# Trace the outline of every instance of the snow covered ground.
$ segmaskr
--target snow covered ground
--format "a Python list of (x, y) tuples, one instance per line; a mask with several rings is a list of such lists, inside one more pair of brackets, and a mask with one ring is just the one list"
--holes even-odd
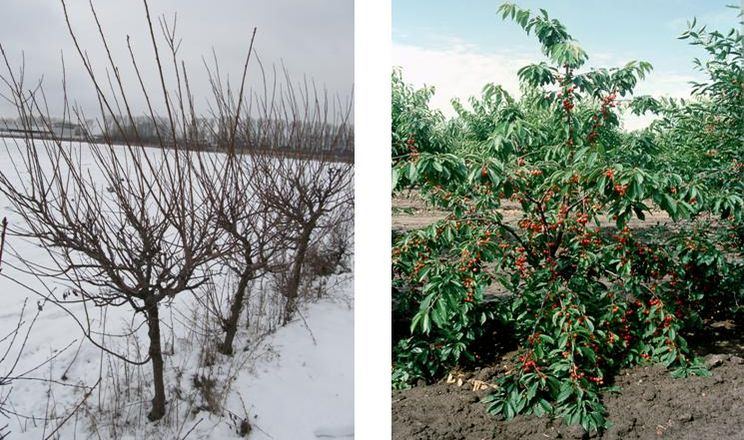
[[(155, 424), (146, 421), (145, 415), (149, 409), (151, 371), (149, 364), (139, 367), (127, 365), (111, 356), (104, 356), (99, 349), (84, 339), (75, 320), (53, 304), (37, 302), (42, 298), (28, 288), (35, 289), (40, 293), (65, 291), (66, 286), (59, 281), (35, 279), (14, 255), (20, 255), (37, 264), (48, 263), (49, 257), (35, 243), (9, 236), (0, 281), (0, 338), (16, 326), (22, 306), (27, 301), (24, 331), (38, 310), (38, 316), (14, 373), (25, 372), (42, 363), (41, 368), (28, 372), (29, 379), (14, 381), (8, 403), (13, 413), (6, 419), (0, 415), (0, 427), (8, 423), (14, 439), (40, 439), (49, 436), (61, 422), (65, 422), (52, 438), (105, 439), (177, 438), (204, 439), (240, 438), (241, 425), (250, 425), (248, 439), (353, 439), (353, 282), (351, 274), (333, 275), (328, 280), (329, 291), (323, 299), (303, 305), (300, 314), (293, 322), (268, 335), (261, 328), (241, 329), (235, 342), (239, 352), (232, 358), (220, 355), (205, 364), (205, 356), (213, 352), (214, 340), (198, 326), (208, 319), (198, 316), (195, 297), (189, 293), (181, 294), (161, 312), (165, 328), (162, 339), (166, 352), (166, 391), (169, 402), (167, 417)], [(106, 310), (88, 308), (88, 317), (97, 329), (122, 334), (131, 331), (134, 336), (105, 340), (107, 344), (129, 354), (146, 351), (145, 331), (127, 307), (113, 307)], [(15, 146), (6, 147), (0, 139), (0, 172), (12, 175), (11, 167)], [(204, 404), (209, 398), (205, 384), (215, 380), (216, 405), (222, 410), (219, 416), (205, 410)], [(12, 226), (19, 226), (20, 219), (11, 212), (8, 201), (0, 194), (0, 218), (7, 216)], [(84, 307), (79, 304), (69, 308), (78, 319), (87, 316)], [(0, 376), (9, 365), (0, 363)], [(98, 386), (85, 398), (87, 391), (98, 382)], [(0, 387), (0, 397), (8, 391), (7, 387)], [(83, 163), (91, 165), (94, 160), (84, 158)], [(7, 343), (1, 343), (0, 353), (4, 352)], [(221, 392), (229, 380), (229, 391)]]
[(272, 346), (278, 353), (275, 359), (260, 362), (256, 367), (256, 374), (242, 375), (238, 380), (236, 386), (255, 408), (250, 412), (255, 415), (255, 425), (266, 433), (257, 433), (253, 439), (269, 439), (353, 438), (353, 312), (343, 299), (332, 299), (308, 305), (304, 313), (307, 325), (300, 319), (277, 331), (266, 343)]

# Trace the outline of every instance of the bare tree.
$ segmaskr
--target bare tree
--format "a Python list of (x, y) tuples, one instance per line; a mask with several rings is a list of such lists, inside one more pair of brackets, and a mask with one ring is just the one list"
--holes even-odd
[(259, 189), (264, 195), (268, 204), (279, 211), (286, 220), (285, 231), (292, 243), (286, 289), (286, 304), (284, 318), (285, 325), (290, 321), (296, 308), (303, 269), (311, 242), (317, 235), (331, 230), (351, 212), (353, 200), (352, 191), (352, 168), (350, 164), (330, 162), (321, 158), (316, 160), (304, 159), (295, 161), (277, 162), (264, 161), (263, 165), (274, 171), (261, 173)]
[[(211, 190), (211, 202), (216, 209), (215, 215), (216, 221), (224, 236), (226, 252), (221, 261), (238, 280), (236, 290), (228, 299), (230, 309), (224, 317), (218, 304), (215, 308), (225, 333), (224, 339), (217, 349), (222, 353), (231, 356), (240, 318), (250, 282), (260, 277), (270, 268), (272, 257), (281, 248), (275, 215), (267, 208), (251, 189), (250, 184), (254, 170), (242, 156), (243, 149), (238, 149), (241, 118), (246, 119), (250, 109), (244, 111), (246, 78), (253, 47), (252, 41), (240, 80), (237, 96), (233, 91), (229, 82), (223, 82), (220, 77), (219, 64), (215, 56), (213, 68), (207, 68), (213, 95), (219, 97), (211, 108), (211, 120), (216, 122), (212, 125), (208, 125), (206, 133), (202, 131), (198, 136), (213, 139), (225, 155), (213, 156), (211, 169), (220, 170), (220, 187), (206, 186)], [(194, 123), (195, 128), (201, 125)]]
[(255, 178), (254, 168), (250, 159), (229, 154), (227, 170), (230, 190), (226, 191), (226, 203), (222, 204), (217, 214), (217, 219), (226, 236), (232, 251), (221, 260), (224, 264), (238, 279), (236, 290), (230, 299), (229, 314), (222, 320), (225, 336), (218, 349), (221, 353), (229, 355), (233, 353), (233, 344), (242, 310), (247, 296), (250, 282), (277, 268), (276, 256), (285, 249), (286, 245), (281, 228), (281, 217), (261, 200), (251, 186), (251, 180)]
[(314, 239), (331, 230), (342, 221), (349, 221), (353, 210), (353, 164), (338, 160), (334, 152), (348, 147), (348, 143), (353, 141), (353, 128), (349, 122), (352, 104), (343, 105), (337, 100), (331, 107), (326, 94), (319, 94), (316, 88), (305, 83), (299, 87), (294, 87), (285, 70), (285, 79), (278, 91), (266, 92), (263, 98), (256, 100), (264, 127), (245, 136), (259, 144), (285, 145), (290, 151), (300, 151), (304, 153), (294, 158), (281, 160), (269, 155), (255, 155), (251, 158), (257, 171), (251, 182), (252, 188), (267, 207), (276, 212), (282, 223), (280, 227), (285, 239), (291, 244), (285, 290), (286, 302), (283, 320), (285, 324), (290, 321), (296, 308), (303, 270), (309, 247)]
[[(225, 205), (215, 194), (223, 194), (219, 180), (213, 182), (210, 175), (212, 160), (207, 160), (189, 136), (195, 119), (185, 68), (179, 68), (174, 24), (159, 20), (174, 67), (175, 93), (169, 90), (147, 2), (144, 7), (166, 112), (167, 130), (159, 129), (161, 119), (153, 110), (153, 94), (145, 88), (132, 50), (130, 62), (136, 71), (161, 150), (148, 150), (136, 129), (135, 118), (117, 66), (113, 60), (101, 24), (91, 2), (91, 9), (107, 54), (113, 80), (109, 77), (110, 92), (104, 92), (103, 82), (97, 77), (72, 28), (64, 1), (62, 1), (69, 32), (98, 97), (103, 119), (108, 118), (125, 145), (117, 147), (106, 130), (102, 145), (89, 137), (78, 144), (66, 143), (53, 137), (38, 141), (32, 134), (15, 143), (14, 162), (15, 176), (0, 175), (0, 190), (10, 201), (13, 209), (24, 220), (25, 226), (13, 232), (39, 242), (53, 261), (52, 267), (29, 262), (29, 267), (36, 275), (66, 279), (72, 288), (60, 296), (50, 291), (49, 298), (59, 305), (83, 304), (86, 314), (86, 319), (75, 318), (87, 337), (100, 348), (129, 363), (152, 363), (154, 396), (149, 418), (156, 421), (164, 416), (166, 402), (160, 329), (159, 305), (181, 293), (199, 288), (207, 279), (206, 266), (222, 255), (222, 230), (215, 220), (218, 206)], [(96, 341), (91, 332), (87, 309), (91, 307), (128, 306), (143, 317), (148, 329), (149, 347), (147, 359), (133, 359), (113, 351)], [(29, 92), (24, 86), (22, 73), (16, 75), (0, 45), (7, 72), (2, 78), (9, 89), (7, 96), (15, 105), (22, 123), (29, 127), (50, 125), (50, 121), (43, 89), (39, 87)], [(85, 120), (82, 110), (70, 107), (65, 90), (65, 117)], [(93, 165), (88, 169), (81, 158), (92, 155)], [(131, 121), (124, 127), (119, 121)]]
[[(336, 163), (338, 151), (353, 141), (353, 129), (349, 126), (350, 104), (344, 108), (339, 101), (330, 110), (327, 97), (319, 95), (315, 87), (306, 82), (301, 86), (293, 86), (286, 68), (280, 76), (274, 68), (269, 79), (260, 64), (264, 93), (243, 97), (244, 77), (236, 98), (229, 87), (221, 84), (217, 67), (209, 74), (215, 96), (228, 96), (227, 100), (218, 101), (211, 120), (230, 121), (225, 115), (235, 115), (233, 125), (221, 123), (213, 130), (212, 137), (220, 140), (228, 154), (223, 166), (227, 199), (217, 216), (232, 245), (226, 264), (238, 278), (237, 289), (230, 302), (230, 313), (223, 320), (226, 335), (219, 351), (225, 354), (232, 354), (232, 344), (249, 283), (268, 271), (289, 273), (287, 278), (293, 282), (287, 294), (288, 310), (294, 310), (304, 259), (313, 234), (340, 219), (339, 212), (349, 219), (351, 211), (351, 164)], [(279, 257), (286, 257), (288, 251), (294, 260), (288, 264), (279, 264)]]

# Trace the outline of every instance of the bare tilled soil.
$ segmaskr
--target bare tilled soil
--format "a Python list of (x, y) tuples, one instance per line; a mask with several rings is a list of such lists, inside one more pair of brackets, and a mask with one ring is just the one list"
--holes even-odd
[(392, 206), (393, 210), (392, 223), (393, 230), (402, 231), (406, 231), (421, 228), (442, 219), (446, 217), (446, 212), (433, 209), (425, 204), (425, 202), (415, 193), (395, 195), (392, 200)]
[[(392, 224), (393, 229), (399, 231), (406, 231), (421, 228), (444, 218), (448, 214), (444, 211), (434, 209), (426, 204), (416, 193), (395, 195), (392, 200), (393, 213)], [(645, 220), (632, 219), (627, 225), (632, 228), (659, 226), (668, 226), (671, 220), (664, 212), (655, 212), (647, 215)], [(504, 222), (508, 224), (515, 224), (522, 216), (521, 206), (516, 202), (508, 200), (503, 200), (502, 207), (498, 210), (503, 216)], [(603, 221), (601, 227), (613, 227), (615, 223)]]
[(534, 417), (522, 417), (506, 422), (486, 413), (486, 406), (479, 401), (489, 393), (490, 384), (508, 365), (512, 353), (503, 356), (494, 365), (473, 371), (452, 373), (447, 379), (432, 385), (422, 385), (409, 390), (394, 391), (392, 396), (393, 438), (403, 440), (561, 439), (586, 439), (590, 438), (613, 439), (672, 439), (703, 440), (744, 439), (744, 345), (741, 330), (727, 323), (718, 323), (698, 339), (706, 344), (695, 347), (695, 351), (704, 355), (713, 376), (673, 379), (668, 371), (661, 366), (643, 366), (621, 371), (615, 378), (614, 384), (621, 387), (620, 393), (606, 393), (603, 397), (613, 426), (603, 433), (587, 434), (579, 426), (564, 426), (560, 421)]

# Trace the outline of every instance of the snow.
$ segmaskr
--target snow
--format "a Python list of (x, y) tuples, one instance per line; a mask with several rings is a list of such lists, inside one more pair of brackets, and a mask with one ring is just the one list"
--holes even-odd
[[(24, 372), (41, 364), (41, 368), (28, 372), (32, 378), (55, 380), (15, 380), (9, 400), (13, 414), (6, 418), (0, 415), (0, 427), (7, 423), (14, 439), (45, 439), (84, 399), (85, 392), (101, 378), (100, 383), (75, 413), (59, 429), (57, 438), (119, 438), (123, 439), (162, 438), (217, 439), (242, 437), (237, 432), (243, 418), (252, 426), (248, 439), (351, 439), (353, 434), (353, 282), (351, 274), (332, 275), (325, 298), (302, 305), (300, 316), (268, 337), (262, 328), (240, 329), (235, 346), (245, 348), (232, 358), (218, 355), (213, 365), (205, 366), (200, 360), (213, 341), (201, 335), (199, 326), (206, 318), (198, 317), (195, 297), (187, 292), (162, 308), (163, 329), (162, 342), (166, 352), (166, 391), (169, 402), (167, 417), (155, 424), (147, 422), (145, 415), (149, 409), (151, 370), (149, 364), (139, 367), (128, 365), (102, 352), (83, 337), (79, 326), (70, 314), (50, 303), (43, 303), (40, 295), (53, 291), (58, 295), (67, 288), (61, 281), (36, 279), (15, 255), (20, 255), (36, 264), (49, 264), (49, 257), (36, 243), (9, 235), (0, 278), (0, 338), (17, 325), (23, 303), (27, 300), (24, 333), (38, 310), (38, 316), (14, 373)], [(75, 304), (68, 308), (77, 319), (88, 318), (96, 329), (131, 336), (105, 339), (106, 344), (130, 355), (147, 352), (145, 330), (128, 307), (111, 307), (105, 310)], [(218, 387), (230, 382), (229, 391), (220, 397), (222, 414), (217, 415), (195, 407), (202, 400), (193, 379), (199, 375), (216, 380)], [(12, 168), (12, 160), (20, 160), (15, 141), (4, 139), (0, 141), (0, 172), (21, 181)], [(0, 195), (0, 219), (6, 215), (12, 227), (23, 226), (4, 195)], [(82, 149), (82, 163), (92, 167), (94, 159)], [(10, 362), (0, 363), (0, 377), (6, 372)], [(7, 387), (0, 387), (0, 398), (8, 391)], [(0, 343), (0, 354), (5, 351), (6, 343)], [(94, 178), (100, 178), (91, 167)]]
[(353, 438), (353, 383), (353, 313), (340, 301), (329, 300), (309, 305), (303, 314), (307, 322), (307, 328), (300, 318), (278, 331), (267, 342), (279, 352), (278, 358), (256, 365), (257, 374), (245, 376), (238, 380), (237, 386), (254, 404), (255, 424), (271, 436), (258, 432), (256, 439), (276, 439)]

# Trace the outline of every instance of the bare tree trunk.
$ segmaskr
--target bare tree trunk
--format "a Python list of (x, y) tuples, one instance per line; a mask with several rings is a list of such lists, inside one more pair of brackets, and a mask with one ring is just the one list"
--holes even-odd
[(321, 299), (325, 290), (325, 287), (326, 283), (325, 279), (321, 279), (321, 285), (319, 289), (317, 291), (317, 299)]
[(237, 332), (238, 322), (245, 298), (249, 282), (253, 277), (253, 271), (248, 269), (243, 272), (240, 278), (236, 294), (230, 309), (230, 314), (225, 324), (225, 339), (218, 349), (220, 353), (227, 355), (233, 355), (233, 344), (235, 336)]
[(148, 335), (150, 339), (149, 353), (153, 368), (153, 375), (154, 397), (152, 401), (152, 409), (148, 416), (149, 421), (155, 421), (161, 419), (165, 414), (165, 400), (164, 377), (163, 375), (164, 365), (160, 340), (160, 326), (158, 302), (152, 302), (146, 305), (146, 310), (148, 326)]
[(303, 267), (305, 259), (309, 246), (310, 239), (312, 232), (315, 227), (315, 220), (313, 219), (305, 225), (299, 238), (297, 252), (292, 267), (292, 271), (287, 288), (287, 302), (285, 307), (283, 324), (285, 325), (290, 322), (292, 316), (295, 311)]

